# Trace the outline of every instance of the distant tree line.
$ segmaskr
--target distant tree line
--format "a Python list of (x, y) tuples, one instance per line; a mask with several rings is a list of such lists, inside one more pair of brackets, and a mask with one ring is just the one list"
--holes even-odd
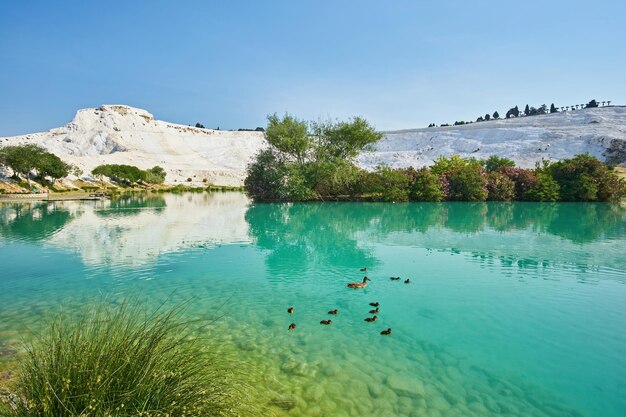
[(49, 152), (39, 145), (31, 144), (8, 146), (0, 148), (0, 167), (10, 170), (13, 178), (18, 179), (22, 174), (30, 182), (31, 176), (34, 173), (35, 178), (45, 183), (51, 182), (52, 184), (56, 181), (66, 177), (70, 174), (81, 175), (80, 169), (63, 161), (57, 156)]
[(142, 170), (135, 166), (120, 164), (106, 164), (104, 165), (99, 165), (91, 171), (91, 174), (100, 178), (107, 177), (116, 182), (126, 185), (132, 185), (137, 183), (160, 184), (164, 182), (166, 175), (165, 171), (160, 165), (147, 170)]
[[(505, 118), (532, 116), (559, 112), (559, 108), (552, 103), (549, 108), (545, 103), (537, 107), (526, 105), (523, 112), (520, 111), (518, 106), (513, 107), (508, 110), (505, 115)], [(598, 102), (594, 99), (585, 104), (582, 104), (560, 107), (560, 111), (566, 111), (587, 108), (592, 108), (599, 107), (601, 102), (603, 108), (605, 105), (610, 106), (611, 101), (604, 101)], [(492, 114), (487, 113), (483, 116), (479, 116), (474, 122), (470, 121), (454, 121), (454, 126), (470, 124), (478, 122), (501, 119), (498, 111), (496, 111)], [(450, 126), (450, 124), (444, 123), (438, 127), (445, 127)], [(438, 126), (434, 123), (432, 123), (428, 125), (429, 128)]]
[[(266, 130), (262, 127), (258, 127), (254, 129), (246, 128), (240, 128), (236, 130), (238, 131), (252, 131), (263, 132)], [(204, 125), (198, 122), (195, 125), (196, 128), (206, 129)], [(220, 128), (218, 126), (216, 130), (220, 130)]]
[(457, 156), (439, 157), (431, 167), (398, 169), (382, 166), (371, 172), (358, 168), (352, 160), (362, 150), (382, 137), (364, 119), (356, 118), (349, 122), (323, 124), (307, 123), (287, 115), (282, 118), (269, 116), (266, 136), (270, 146), (258, 154), (256, 158), (248, 167), (245, 187), (250, 196), (256, 201), (309, 201), (333, 199), (384, 201), (594, 201), (617, 202), (625, 195), (626, 189), (624, 182), (604, 164), (594, 157), (585, 154), (553, 163), (546, 161), (532, 169), (518, 168), (511, 159), (492, 156), (486, 161)]

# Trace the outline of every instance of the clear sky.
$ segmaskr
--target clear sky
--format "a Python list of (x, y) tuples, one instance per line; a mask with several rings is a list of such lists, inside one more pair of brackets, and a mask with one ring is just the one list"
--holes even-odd
[(513, 105), (553, 103), (560, 106), (584, 103), (593, 98), (626, 105), (626, 0), (434, 1), (307, 0), (259, 1), (20, 1), (0, 0), (0, 137), (45, 130), (69, 122), (77, 109), (105, 104), (126, 104), (146, 109), (162, 120), (227, 129), (264, 126), (266, 114), (289, 112), (303, 119), (365, 117), (381, 130), (420, 127), (458, 120), (472, 120), (496, 109), (502, 114)]

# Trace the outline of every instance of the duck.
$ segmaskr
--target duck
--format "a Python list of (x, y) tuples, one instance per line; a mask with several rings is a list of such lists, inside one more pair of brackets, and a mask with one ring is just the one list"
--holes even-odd
[(369, 303), (370, 306), (377, 307), (380, 305), (379, 302), (373, 302)]
[(296, 328), (296, 324), (295, 323), (291, 323), (288, 328), (288, 330), (294, 330)]
[(389, 328), (380, 332), (381, 335), (390, 335), (391, 333), (391, 328)]
[(328, 314), (333, 315), (337, 315), (338, 313), (338, 309), (333, 309), (335, 310), (328, 311)]
[(372, 317), (368, 317), (364, 319), (364, 321), (369, 322), (373, 322), (377, 320), (377, 316), (375, 315)]
[(400, 277), (390, 277), (391, 280), (394, 281), (400, 280)]
[(363, 268), (361, 268), (360, 271), (363, 272), (367, 271), (367, 268), (365, 267)]
[(375, 314), (379, 313), (380, 310), (377, 306), (377, 308), (369, 311), (370, 314)]
[(349, 288), (365, 288), (367, 285), (367, 281), (371, 281), (370, 280), (367, 276), (365, 276), (362, 282), (356, 282), (348, 283), (347, 286)]
[(405, 284), (409, 284), (410, 283), (410, 279), (407, 278), (404, 282)]
[(332, 322), (332, 320), (322, 320), (321, 319), (320, 324), (325, 325), (330, 325)]
[(294, 310), (295, 311), (293, 307), (289, 307), (287, 310), (288, 313), (290, 314), (294, 314)]

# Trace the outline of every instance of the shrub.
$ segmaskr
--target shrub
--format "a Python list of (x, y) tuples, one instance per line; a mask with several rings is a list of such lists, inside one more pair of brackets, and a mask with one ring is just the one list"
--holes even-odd
[(560, 200), (559, 188), (560, 188), (556, 181), (552, 178), (550, 174), (546, 172), (538, 172), (536, 176), (536, 181), (530, 188), (527, 193), (527, 198), (532, 201), (549, 202), (554, 202)]
[(512, 201), (515, 197), (515, 183), (507, 176), (501, 172), (491, 172), (487, 174), (487, 180), (488, 200), (495, 201)]
[(376, 174), (379, 178), (381, 189), (380, 187), (381, 201), (388, 201), (403, 202), (409, 200), (409, 184), (410, 180), (406, 172), (400, 170), (396, 170), (386, 167), (381, 167), (376, 172)]
[(7, 414), (14, 417), (39, 416), (62, 417), (69, 416), (178, 416), (237, 415), (232, 409), (242, 398), (233, 373), (227, 370), (225, 360), (216, 353), (211, 353), (206, 341), (193, 337), (189, 326), (181, 320), (180, 308), (149, 313), (136, 306), (124, 304), (115, 308), (100, 304), (76, 318), (64, 314), (53, 318), (47, 327), (27, 346), (27, 353), (19, 370), (15, 392), (17, 399), (14, 409)]
[(533, 199), (529, 193), (532, 188), (536, 186), (538, 180), (536, 174), (533, 170), (513, 167), (505, 167), (500, 170), (503, 173), (513, 181), (515, 185), (515, 200), (520, 201), (528, 201)]
[(285, 178), (287, 174), (287, 168), (285, 163), (279, 159), (276, 153), (270, 149), (260, 151), (252, 162), (248, 165), (247, 174), (244, 183), (247, 192), (252, 199), (264, 201), (271, 200), (281, 200), (286, 197), (285, 186)]
[(496, 155), (492, 155), (486, 160), (482, 161), (482, 164), (486, 171), (490, 173), (506, 167), (515, 167), (515, 162), (509, 158), (503, 157), (499, 157)]
[(619, 181), (614, 173), (608, 170), (606, 166), (596, 158), (587, 154), (583, 154), (573, 158), (559, 161), (551, 165), (548, 169), (554, 179), (560, 187), (561, 199), (565, 201), (618, 201), (623, 196), (624, 190), (624, 186), (623, 182)]
[(448, 199), (452, 201), (486, 201), (488, 194), (487, 187), (486, 174), (482, 168), (469, 165), (464, 167), (456, 167), (445, 174), (448, 182), (449, 191), (448, 192)]
[(162, 184), (165, 180), (166, 176), (166, 172), (163, 168), (159, 166), (154, 167), (145, 171), (144, 179), (147, 183), (154, 184)]
[(446, 198), (447, 186), (443, 178), (433, 173), (428, 167), (424, 167), (416, 172), (414, 179), (410, 187), (410, 195), (411, 200), (420, 201), (438, 202), (443, 200)]
[(13, 175), (24, 174), (28, 177), (32, 171), (36, 171), (40, 178), (44, 179), (49, 176), (53, 181), (67, 176), (73, 170), (72, 166), (62, 161), (58, 156), (46, 151), (43, 147), (33, 144), (24, 144), (26, 145), (7, 146), (0, 149), (0, 165), (9, 168), (13, 171)]

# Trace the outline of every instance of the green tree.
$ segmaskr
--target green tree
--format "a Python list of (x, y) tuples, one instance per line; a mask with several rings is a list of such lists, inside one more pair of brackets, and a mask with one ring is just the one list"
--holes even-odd
[(570, 159), (561, 160), (549, 166), (548, 171), (560, 187), (560, 191), (561, 199), (565, 201), (608, 201), (615, 202), (620, 200), (624, 193), (624, 183), (617, 178), (616, 174), (608, 170), (606, 166), (596, 158), (587, 154), (582, 154)]
[(286, 113), (281, 119), (275, 114), (268, 116), (268, 123), (265, 134), (266, 139), (278, 154), (276, 155), (287, 161), (293, 161), (303, 165), (309, 155), (313, 145), (309, 137), (308, 126), (306, 122), (299, 120)]
[(487, 174), (487, 180), (488, 200), (495, 201), (512, 201), (515, 197), (515, 183), (507, 176), (504, 173), (496, 171), (497, 172), (491, 172)]
[(530, 109), (528, 103), (525, 107), (524, 111), (524, 115), (529, 116), (531, 114)]
[(419, 201), (438, 202), (444, 200), (446, 196), (443, 183), (441, 177), (433, 173), (428, 167), (424, 167), (416, 172), (413, 182), (410, 187), (410, 191), (409, 196), (411, 200)]
[(25, 175), (30, 185), (30, 176), (31, 172), (36, 170), (37, 164), (47, 152), (43, 147), (33, 144), (26, 144), (24, 145), (7, 146), (0, 149), (0, 160), (3, 166), (10, 168), (13, 172), (13, 176), (17, 177), (21, 174)]
[(499, 113), (497, 112), (499, 111), (495, 111), (493, 114), (493, 119), (499, 119), (500, 117)]
[(543, 202), (554, 202), (560, 200), (559, 188), (560, 188), (558, 184), (548, 172), (539, 171), (536, 176), (537, 180), (529, 189), (527, 195), (529, 200)]
[(47, 176), (53, 179), (53, 183), (57, 180), (65, 177), (69, 174), (73, 167), (70, 165), (64, 162), (57, 156), (48, 152), (44, 152), (35, 163), (35, 168), (40, 177), (44, 180)]
[(498, 170), (504, 167), (515, 167), (515, 162), (509, 158), (503, 157), (499, 157), (496, 155), (491, 155), (487, 160), (481, 161), (482, 165), (487, 172), (493, 172)]
[(165, 180), (166, 176), (166, 172), (163, 168), (159, 166), (154, 167), (145, 171), (145, 182), (152, 184), (162, 184)]
[(274, 115), (268, 117), (268, 126), (265, 133), (270, 147), (259, 153), (254, 161), (249, 165), (247, 178), (244, 183), (249, 194), (254, 200), (281, 200), (298, 201), (318, 199), (348, 194), (353, 196), (360, 174), (352, 160), (362, 150), (382, 137), (366, 120), (359, 117), (352, 118), (347, 122), (326, 122), (308, 123), (287, 115), (281, 118)]
[(550, 107), (550, 111), (551, 115), (553, 113), (559, 112), (558, 111), (554, 105), (554, 103), (552, 103)]
[(382, 134), (375, 131), (368, 121), (360, 117), (354, 117), (349, 122), (323, 123), (312, 123), (312, 135), (316, 140), (317, 160), (344, 160), (356, 157), (361, 150), (370, 145), (376, 142), (382, 138)]

